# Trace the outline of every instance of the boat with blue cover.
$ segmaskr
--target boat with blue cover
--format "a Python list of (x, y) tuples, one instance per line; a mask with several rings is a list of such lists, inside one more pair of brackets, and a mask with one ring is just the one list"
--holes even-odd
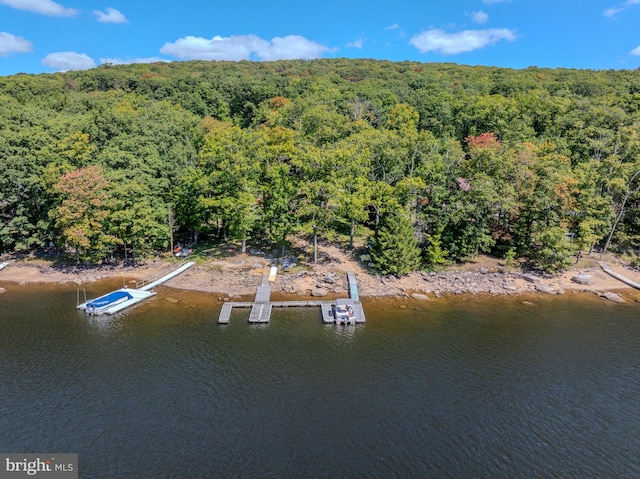
[(195, 264), (194, 262), (188, 262), (176, 270), (151, 283), (148, 284), (139, 289), (130, 289), (125, 287), (121, 289), (111, 292), (94, 299), (78, 305), (77, 308), (85, 311), (90, 315), (113, 314), (127, 308), (156, 294), (152, 289), (174, 277), (181, 273)]
[(156, 294), (155, 292), (138, 290), (134, 289), (123, 288), (104, 295), (82, 304), (77, 307), (85, 310), (88, 314), (95, 315), (100, 315), (105, 313), (112, 314), (150, 297)]
[(125, 301), (132, 299), (132, 296), (128, 290), (118, 290), (102, 296), (86, 303), (85, 308), (90, 314), (100, 314), (109, 308)]

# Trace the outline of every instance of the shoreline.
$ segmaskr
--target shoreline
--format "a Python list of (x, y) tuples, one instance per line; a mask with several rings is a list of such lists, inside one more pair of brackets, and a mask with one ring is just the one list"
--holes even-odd
[[(272, 287), (272, 294), (333, 299), (348, 294), (346, 271), (354, 271), (357, 277), (359, 293), (362, 298), (402, 298), (425, 302), (445, 296), (468, 295), (510, 296), (536, 294), (560, 295), (566, 292), (579, 292), (592, 293), (615, 302), (624, 295), (631, 300), (640, 300), (640, 291), (607, 274), (597, 265), (570, 270), (557, 275), (534, 277), (515, 270), (507, 270), (495, 264), (480, 262), (463, 265), (465, 267), (437, 273), (418, 272), (399, 278), (371, 274), (359, 263), (334, 259), (315, 265), (305, 265), (284, 273), (280, 268)], [(74, 284), (78, 286), (102, 280), (121, 278), (132, 286), (141, 281), (150, 282), (177, 268), (177, 262), (157, 259), (135, 267), (127, 266), (101, 266), (88, 268), (56, 267), (47, 261), (37, 260), (13, 260), (0, 273), (1, 293), (13, 284)], [(270, 261), (261, 256), (237, 255), (231, 258), (201, 262), (164, 284), (171, 288), (215, 294), (220, 302), (241, 297), (253, 296), (262, 279), (265, 268), (269, 269)], [(621, 265), (608, 263), (609, 268), (632, 281), (640, 283), (640, 272), (626, 269)], [(578, 284), (571, 279), (580, 274), (591, 276), (591, 284)]]

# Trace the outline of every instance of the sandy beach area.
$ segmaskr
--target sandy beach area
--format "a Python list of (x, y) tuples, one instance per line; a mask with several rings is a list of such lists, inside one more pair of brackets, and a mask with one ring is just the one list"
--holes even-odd
[[(596, 256), (584, 259), (575, 268), (557, 275), (524, 275), (521, 269), (507, 267), (498, 259), (482, 255), (474, 262), (450, 267), (441, 272), (416, 272), (400, 278), (376, 275), (361, 259), (333, 246), (324, 246), (318, 264), (298, 263), (286, 271), (280, 267), (272, 288), (272, 293), (308, 297), (338, 297), (347, 295), (346, 271), (355, 272), (361, 297), (401, 297), (423, 300), (435, 299), (447, 295), (470, 294), (507, 295), (536, 293), (545, 294), (563, 294), (569, 292), (592, 292), (601, 296), (608, 292), (615, 292), (631, 301), (640, 298), (640, 292), (603, 271)], [(109, 278), (121, 278), (134, 287), (137, 281), (153, 281), (177, 268), (180, 262), (156, 259), (133, 266), (104, 266), (85, 268), (55, 266), (51, 260), (34, 258), (8, 259), (8, 266), (0, 271), (0, 282), (5, 290), (13, 284), (25, 284), (40, 283), (81, 285)], [(233, 254), (225, 257), (200, 261), (187, 271), (165, 283), (167, 287), (217, 294), (221, 300), (252, 296), (261, 282), (263, 275), (278, 260), (268, 258), (263, 255)], [(640, 272), (624, 266), (611, 255), (602, 260), (612, 270), (640, 284)], [(581, 274), (591, 279), (589, 284), (579, 284), (572, 279)]]

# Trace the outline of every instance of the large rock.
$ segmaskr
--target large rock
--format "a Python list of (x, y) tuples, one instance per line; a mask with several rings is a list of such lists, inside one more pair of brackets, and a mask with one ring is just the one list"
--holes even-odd
[(540, 283), (540, 278), (530, 273), (524, 273), (523, 275), (522, 273), (522, 278), (531, 283), (537, 284)]
[(328, 295), (329, 291), (325, 288), (317, 288), (311, 291), (311, 296), (316, 297), (322, 297)]
[(430, 300), (430, 299), (426, 294), (414, 293), (410, 295), (413, 299), (420, 300)]
[(537, 291), (549, 294), (557, 294), (558, 290), (548, 285), (536, 284), (535, 288), (536, 290)]
[(600, 294), (600, 297), (618, 303), (625, 303), (625, 301), (619, 294), (611, 292), (607, 292)]
[(0, 288), (0, 294), (4, 293), (5, 291), (6, 293), (6, 289), (5, 289), (1, 287)]
[(593, 284), (593, 280), (592, 275), (581, 272), (579, 274), (571, 278), (572, 281), (578, 284), (586, 285), (590, 285)]

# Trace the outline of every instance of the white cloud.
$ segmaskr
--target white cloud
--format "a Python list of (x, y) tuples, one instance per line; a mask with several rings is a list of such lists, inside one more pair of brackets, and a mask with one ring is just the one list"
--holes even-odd
[(93, 59), (83, 53), (82, 54), (75, 52), (58, 52), (49, 54), (42, 60), (42, 64), (57, 71), (80, 70), (84, 70), (94, 68), (96, 65)]
[(216, 36), (210, 39), (199, 37), (189, 36), (181, 38), (172, 43), (167, 43), (160, 49), (161, 53), (184, 59), (221, 60), (236, 61), (250, 59), (253, 54), (261, 60), (268, 61), (282, 59), (307, 59), (318, 58), (324, 53), (331, 51), (328, 47), (309, 40), (301, 36), (291, 35), (284, 37), (275, 37), (270, 42), (255, 35), (239, 35), (227, 37)]
[(108, 7), (105, 12), (97, 10), (93, 10), (93, 14), (97, 16), (98, 21), (102, 23), (126, 23), (127, 21), (126, 17), (122, 13), (116, 9)]
[(148, 63), (167, 62), (169, 61), (160, 57), (150, 57), (148, 58), (137, 58), (129, 59), (107, 58), (101, 58), (100, 61), (101, 64), (109, 64), (114, 65), (129, 64)]
[(7, 57), (14, 53), (27, 53), (32, 51), (32, 43), (22, 37), (5, 32), (0, 32), (0, 57)]
[(640, 46), (637, 47), (631, 51), (630, 50), (630, 54), (636, 56), (640, 56)]
[(364, 41), (361, 37), (353, 42), (350, 42), (345, 45), (347, 46), (345, 47), (362, 49)]
[(484, 24), (488, 21), (489, 15), (486, 13), (482, 11), (476, 11), (478, 12), (473, 12), (471, 16), (473, 22), (477, 24)]
[(397, 23), (395, 23), (385, 28), (387, 30), (396, 30), (400, 28), (400, 25)]
[(609, 8), (603, 11), (603, 15), (606, 17), (611, 17), (616, 15), (624, 11), (628, 8), (634, 5), (640, 5), (640, 0), (627, 0), (618, 6)]
[(603, 13), (604, 16), (607, 17), (611, 17), (616, 15), (621, 12), (625, 10), (625, 8), (613, 7), (612, 8), (606, 9)]
[(74, 9), (66, 8), (51, 0), (0, 0), (0, 4), (4, 4), (17, 9), (38, 13), (50, 16), (74, 16), (78, 14), (78, 11)]
[(410, 41), (421, 53), (432, 51), (439, 52), (446, 55), (451, 54), (455, 54), (477, 50), (502, 40), (514, 41), (517, 37), (514, 31), (507, 29), (468, 30), (450, 34), (438, 29), (433, 29), (414, 36)]

